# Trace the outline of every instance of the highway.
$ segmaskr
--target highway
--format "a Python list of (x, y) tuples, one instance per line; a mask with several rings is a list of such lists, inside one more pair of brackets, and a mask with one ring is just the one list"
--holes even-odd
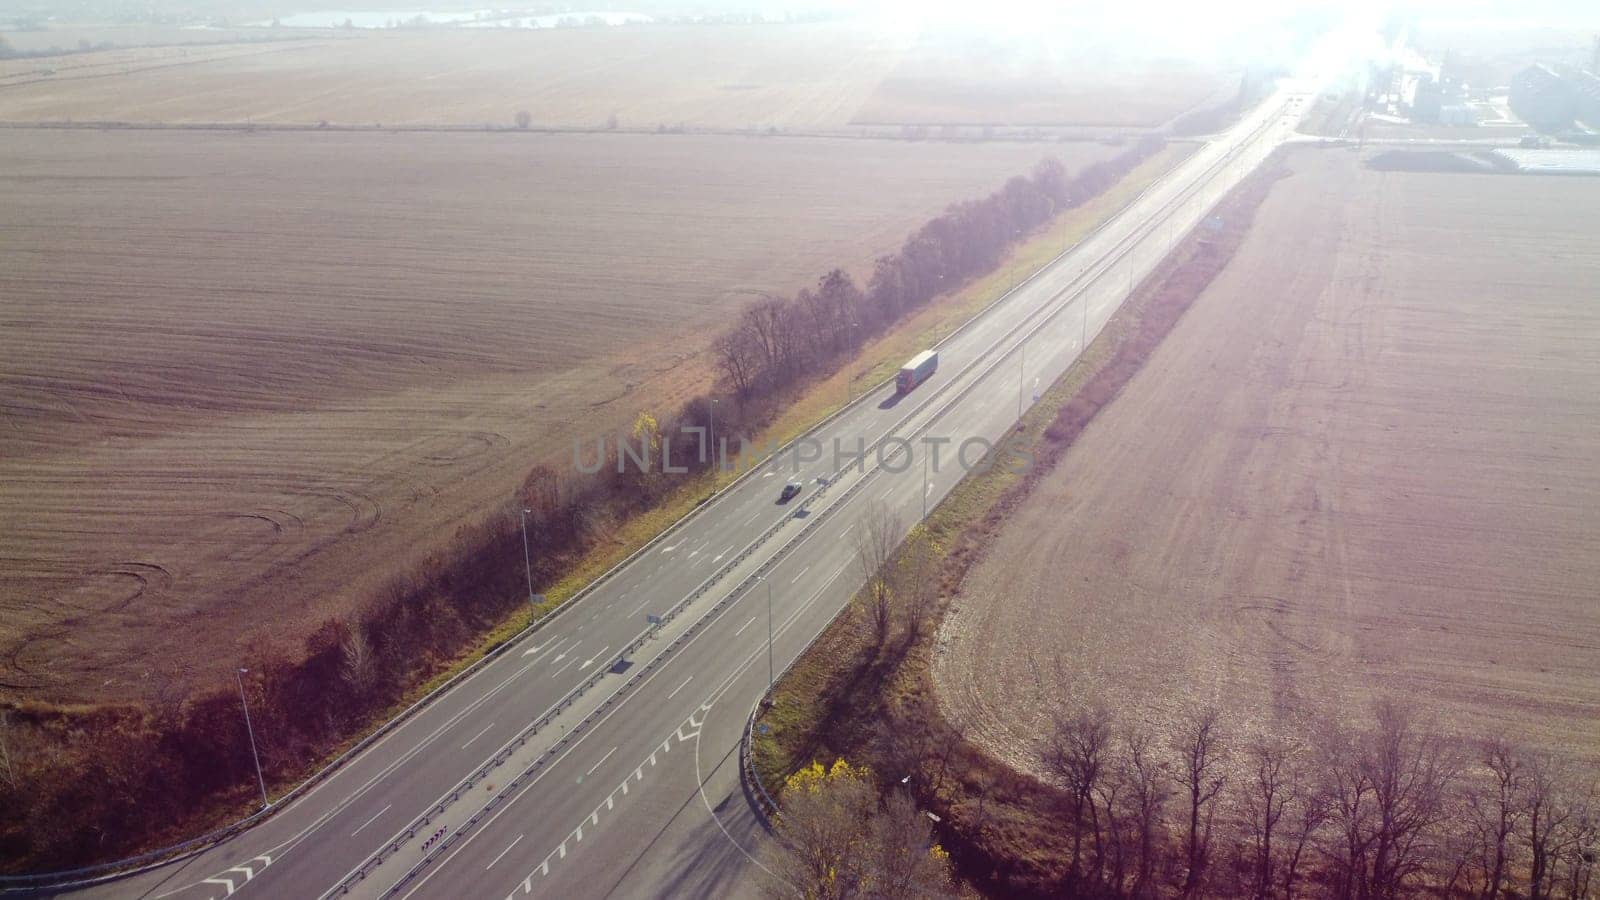
[[(751, 859), (762, 834), (738, 778), (739, 738), (752, 705), (767, 687), (770, 667), (781, 671), (834, 616), (865, 579), (856, 565), (853, 532), (864, 510), (883, 503), (909, 527), (965, 475), (955, 452), (966, 438), (1003, 439), (1024, 407), (1068, 368), (1141, 278), (1236, 184), (1289, 136), (1315, 90), (1289, 83), (1233, 128), (1209, 141), (1119, 215), (939, 345), (939, 372), (904, 398), (883, 384), (811, 433), (818, 453), (784, 454), (762, 465), (583, 595), (573, 606), (472, 673), (307, 793), (255, 828), (179, 863), (77, 892), (88, 895), (190, 898), (251, 897), (564, 897), (709, 896), (750, 893), (759, 872)], [(776, 502), (784, 481), (803, 479), (805, 491), (788, 505)], [(834, 457), (835, 440), (847, 452), (869, 447), (864, 460)], [(948, 439), (935, 456), (923, 437)], [(871, 452), (886, 436), (908, 441)]]

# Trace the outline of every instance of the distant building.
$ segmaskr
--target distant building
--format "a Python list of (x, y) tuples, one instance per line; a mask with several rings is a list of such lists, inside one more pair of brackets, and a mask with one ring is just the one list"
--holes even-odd
[(1578, 95), (1573, 85), (1565, 78), (1546, 65), (1536, 64), (1521, 71), (1513, 78), (1509, 95), (1509, 105), (1519, 118), (1531, 125), (1543, 129), (1564, 129), (1571, 125), (1578, 113)]
[(1471, 106), (1464, 104), (1443, 105), (1440, 109), (1437, 119), (1440, 125), (1455, 126), (1478, 126), (1478, 117), (1476, 112)]
[(1445, 103), (1445, 91), (1441, 84), (1428, 75), (1421, 75), (1418, 80), (1412, 104), (1412, 120), (1421, 123), (1433, 123), (1440, 121), (1440, 113)]

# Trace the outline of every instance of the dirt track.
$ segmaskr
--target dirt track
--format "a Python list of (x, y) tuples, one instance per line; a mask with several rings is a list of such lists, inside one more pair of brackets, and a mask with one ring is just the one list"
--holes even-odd
[(1534, 743), (1600, 758), (1600, 466), (1600, 311), (1591, 286), (1600, 281), (1590, 218), (1600, 199), (1600, 180), (1372, 172), (1358, 167), (1352, 151), (1307, 151), (1288, 157), (1295, 174), (1277, 184), (1239, 255), (1188, 312), (1118, 399), (1102, 411), (999, 535), (946, 620), (934, 674), (946, 711), (989, 751), (1034, 774), (1051, 713), (1072, 702), (1103, 700), (1127, 714), (1161, 720), (1203, 701), (1222, 703), (1245, 729), (1341, 715), (1380, 691), (1416, 699), (1458, 734), (1481, 736), (1501, 731)]

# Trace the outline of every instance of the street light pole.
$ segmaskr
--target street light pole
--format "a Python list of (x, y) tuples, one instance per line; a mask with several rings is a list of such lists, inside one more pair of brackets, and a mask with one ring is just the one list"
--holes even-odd
[(1022, 417), (1024, 384), (1025, 378), (1025, 343), (1019, 348), (1019, 379), (1017, 399), (1017, 415), (1019, 422)]
[(534, 602), (534, 592), (531, 574), (531, 559), (526, 522), (526, 517), (530, 510), (524, 507), (521, 511), (521, 526), (524, 549), (528, 593), (530, 605)]
[(715, 438), (715, 407), (717, 402), (716, 398), (711, 398), (710, 403), (709, 428), (708, 428), (713, 470), (717, 469), (718, 456)]
[(927, 512), (928, 480), (928, 468), (929, 452), (926, 446), (924, 452), (923, 480), (922, 493), (922, 520), (926, 520)]
[(249, 669), (240, 668), (236, 669), (236, 680), (238, 684), (253, 757), (262, 798), (262, 808), (266, 809), (270, 804), (268, 799), (258, 753), (255, 741), (245, 693), (242, 682), (242, 674), (247, 673)]

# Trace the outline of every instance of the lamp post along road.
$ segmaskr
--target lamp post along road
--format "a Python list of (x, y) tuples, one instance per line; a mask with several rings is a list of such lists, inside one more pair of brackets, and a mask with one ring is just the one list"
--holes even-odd
[(1023, 409), (1023, 398), (1025, 379), (1025, 343), (1019, 350), (1019, 378), (1017, 400), (1017, 416), (1020, 422)]
[(262, 808), (266, 809), (270, 805), (267, 795), (258, 752), (255, 741), (245, 693), (242, 682), (242, 674), (247, 673), (249, 669), (240, 668), (236, 669), (236, 680), (239, 687), (246, 725), (262, 798)]
[(710, 448), (712, 466), (714, 471), (720, 470), (715, 433), (715, 416), (716, 398), (709, 398), (709, 410), (708, 441)]
[(524, 507), (521, 511), (521, 525), (524, 548), (525, 564), (529, 602), (533, 605), (535, 596), (533, 586), (531, 572), (531, 559), (526, 520), (527, 515), (531, 510)]
[(922, 487), (922, 520), (925, 520), (927, 515), (927, 498), (929, 490), (928, 481), (928, 472), (929, 450), (925, 446), (924, 451), (923, 482)]

